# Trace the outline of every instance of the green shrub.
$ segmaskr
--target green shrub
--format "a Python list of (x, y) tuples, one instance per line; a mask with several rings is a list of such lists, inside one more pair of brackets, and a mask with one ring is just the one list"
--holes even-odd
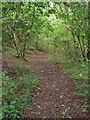
[(54, 62), (59, 62), (60, 60), (60, 56), (56, 53), (52, 53), (54, 54), (51, 54), (49, 59)]
[(82, 96), (84, 96), (86, 99), (88, 92), (88, 65), (85, 61), (85, 63), (78, 63), (70, 60), (66, 62), (63, 61), (62, 67), (64, 67), (64, 68), (69, 74), (72, 78), (72, 79), (76, 80), (75, 84), (76, 82), (76, 89), (75, 94)]
[(32, 106), (34, 102), (34, 97), (33, 99), (32, 93), (35, 89), (38, 83), (38, 80), (36, 78), (32, 77), (31, 77), (28, 75), (23, 75), (17, 80), (13, 80), (5, 74), (7, 73), (5, 72), (2, 73), (3, 85), (2, 95), (3, 99), (2, 106), (3, 120), (8, 119), (10, 120), (19, 118), (23, 113), (23, 110), (28, 106), (32, 107), (30, 106)]

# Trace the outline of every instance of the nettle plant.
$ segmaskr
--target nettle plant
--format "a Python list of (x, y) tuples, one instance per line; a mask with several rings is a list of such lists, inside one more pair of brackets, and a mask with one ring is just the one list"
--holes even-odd
[(32, 106), (34, 102), (34, 97), (33, 99), (32, 93), (35, 89), (38, 83), (38, 80), (35, 78), (31, 77), (28, 75), (23, 75), (17, 80), (16, 81), (11, 79), (10, 77), (6, 75), (6, 72), (3, 72), (2, 75), (3, 84), (2, 97), (3, 97), (2, 102), (2, 107), (3, 119), (13, 119), (20, 118), (23, 114), (23, 110), (28, 106), (32, 107), (30, 106)]

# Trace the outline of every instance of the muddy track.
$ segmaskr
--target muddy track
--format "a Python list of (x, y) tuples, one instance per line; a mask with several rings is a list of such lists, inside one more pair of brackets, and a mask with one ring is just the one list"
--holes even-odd
[(39, 79), (40, 80), (39, 85), (34, 94), (35, 102), (34, 108), (31, 110), (27, 109), (26, 111), (25, 109), (25, 117), (28, 118), (90, 118), (90, 116), (85, 113), (81, 112), (83, 111), (81, 110), (84, 103), (84, 99), (82, 97), (74, 95), (75, 87), (74, 80), (71, 80), (71, 78), (63, 70), (59, 68), (51, 62), (48, 59), (48, 55), (43, 53), (39, 53), (36, 55), (28, 55), (27, 59), (29, 62), (33, 70), (33, 72)]

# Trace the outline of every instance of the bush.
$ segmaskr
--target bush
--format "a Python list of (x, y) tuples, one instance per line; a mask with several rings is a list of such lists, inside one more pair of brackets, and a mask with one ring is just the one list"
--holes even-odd
[(52, 53), (49, 59), (54, 62), (59, 62), (60, 61), (60, 57), (57, 53), (53, 53), (53, 55)]
[(28, 106), (32, 107), (30, 106), (32, 106), (34, 102), (34, 97), (33, 99), (32, 93), (35, 89), (38, 83), (38, 81), (35, 77), (31, 77), (28, 75), (23, 75), (17, 80), (13, 80), (5, 74), (7, 73), (5, 72), (2, 73), (3, 84), (2, 97), (3, 97), (2, 110), (3, 116), (3, 120), (9, 119), (10, 120), (20, 118), (21, 115), (22, 117), (23, 110)]
[(85, 63), (77, 63), (73, 61), (69, 60), (71, 61), (63, 62), (62, 68), (63, 66), (64, 68), (67, 72), (68, 72), (72, 79), (73, 77), (73, 79), (77, 81), (75, 82), (76, 84), (75, 94), (82, 96), (85, 96), (83, 97), (87, 98), (88, 90), (88, 86), (89, 88), (88, 83), (88, 65), (85, 61)]

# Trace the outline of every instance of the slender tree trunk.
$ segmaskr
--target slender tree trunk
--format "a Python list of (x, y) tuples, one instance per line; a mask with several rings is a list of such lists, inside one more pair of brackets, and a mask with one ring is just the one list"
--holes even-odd
[(75, 54), (77, 57), (80, 63), (80, 57), (79, 52), (78, 48), (79, 49), (77, 45), (77, 43), (73, 30), (71, 30), (71, 32), (73, 39), (74, 44)]
[(23, 47), (22, 55), (23, 59), (25, 56), (26, 46), (27, 44), (25, 39)]
[(82, 56), (84, 60), (85, 61), (86, 61), (85, 54), (84, 54), (81, 42), (80, 38), (80, 34), (78, 34), (77, 37), (80, 47)]
[(14, 37), (14, 46), (16, 50), (18, 58), (19, 56), (20, 58), (20, 54), (19, 49), (16, 42), (17, 41), (15, 32), (13, 33)]

